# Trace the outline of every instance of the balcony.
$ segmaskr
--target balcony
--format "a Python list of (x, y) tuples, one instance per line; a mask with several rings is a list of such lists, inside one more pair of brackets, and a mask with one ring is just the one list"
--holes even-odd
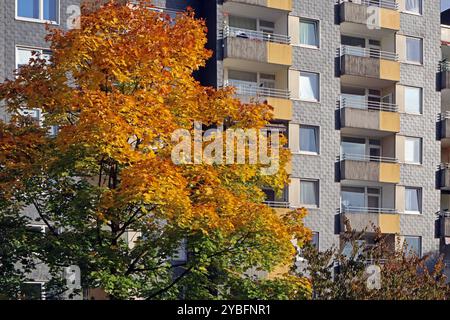
[(440, 62), (439, 70), (440, 80), (440, 88), (441, 90), (450, 89), (450, 62), (445, 60)]
[(440, 227), (440, 236), (441, 238), (445, 238), (450, 237), (450, 212), (446, 211), (444, 211), (438, 213), (440, 222), (439, 221)]
[(398, 213), (395, 209), (358, 207), (343, 207), (340, 212), (340, 228), (341, 232), (350, 231), (345, 227), (349, 225), (353, 231), (373, 233), (376, 231), (372, 227), (379, 228), (381, 233), (386, 234), (396, 234), (400, 233), (400, 217)]
[(263, 103), (265, 102), (274, 108), (273, 113), (273, 118), (281, 120), (291, 120), (292, 118), (293, 107), (290, 98), (290, 94), (288, 90), (262, 87), (256, 83), (238, 80), (229, 79), (228, 81), (225, 81), (225, 86), (232, 86), (236, 88), (236, 94), (244, 103), (249, 102), (253, 99), (258, 102)]
[(377, 79), (379, 87), (386, 87), (393, 84), (391, 83), (400, 81), (400, 65), (397, 54), (392, 52), (382, 51), (375, 49), (370, 49), (345, 45), (340, 47), (340, 68), (342, 81), (351, 83), (352, 81), (362, 85), (367, 84), (375, 84), (369, 79)]
[(286, 66), (292, 65), (292, 49), (289, 36), (262, 32), (258, 31), (226, 26), (223, 31), (224, 41), (224, 59), (231, 59), (251, 61)]
[(447, 111), (447, 112), (439, 114), (440, 132), (440, 139), (443, 140), (446, 145), (449, 139), (450, 141), (450, 112)]
[(345, 180), (368, 181), (386, 183), (392, 183), (396, 184), (400, 182), (400, 166), (397, 159), (385, 157), (377, 157), (365, 155), (358, 155), (344, 154), (341, 159), (340, 164), (340, 180)]
[(284, 214), (289, 211), (290, 211), (290, 204), (288, 198), (288, 188), (286, 187), (282, 192), (281, 194), (277, 194), (273, 189), (268, 188), (264, 188), (263, 191), (266, 195), (266, 199), (264, 203), (275, 210), (278, 214)]
[(292, 0), (224, 0), (224, 3), (239, 3), (248, 5), (265, 7), (273, 9), (281, 10), (286, 11), (291, 11), (292, 9)]
[(357, 97), (348, 97), (341, 96), (339, 100), (340, 110), (340, 122), (341, 130), (357, 128), (357, 129), (383, 131), (396, 133), (400, 132), (400, 117), (397, 105), (379, 102), (368, 101), (365, 97), (361, 98)]
[(439, 188), (442, 190), (450, 190), (450, 164), (446, 163), (448, 164), (441, 164), (439, 168)]
[[(393, 31), (400, 31), (400, 13), (398, 10), (398, 3), (394, 0), (382, 0), (378, 1), (374, 0), (362, 0), (349, 2), (348, 0), (340, 0), (340, 20), (341, 24), (355, 24), (364, 25), (364, 27), (370, 30), (377, 29), (385, 29)], [(374, 7), (378, 12), (378, 19), (374, 19), (373, 16), (374, 10), (372, 10), (368, 7)]]

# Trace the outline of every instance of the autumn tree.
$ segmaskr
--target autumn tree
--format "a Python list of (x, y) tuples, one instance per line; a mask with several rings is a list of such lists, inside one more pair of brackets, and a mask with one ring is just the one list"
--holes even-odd
[[(83, 288), (101, 288), (113, 299), (145, 298), (149, 299), (190, 298), (214, 299), (218, 297), (307, 298), (310, 293), (309, 281), (288, 273), (270, 281), (246, 276), (248, 270), (272, 270), (278, 266), (292, 263), (296, 251), (290, 240), (296, 238), (300, 247), (311, 234), (303, 225), (304, 209), (280, 215), (263, 203), (264, 195), (261, 189), (266, 185), (280, 191), (289, 180), (284, 168), (289, 156), (285, 149), (279, 151), (280, 170), (274, 175), (263, 175), (262, 164), (231, 165), (205, 162), (175, 164), (171, 158), (171, 150), (178, 141), (172, 141), (172, 133), (179, 128), (192, 133), (194, 121), (200, 121), (206, 127), (248, 128), (261, 129), (267, 125), (272, 113), (270, 106), (254, 102), (245, 104), (234, 98), (232, 88), (217, 89), (203, 86), (192, 76), (212, 54), (205, 49), (205, 25), (189, 10), (173, 19), (144, 5), (125, 5), (111, 1), (101, 6), (84, 8), (80, 28), (67, 31), (51, 28), (48, 37), (52, 53), (50, 62), (35, 55), (28, 65), (21, 67), (16, 77), (0, 85), (0, 95), (11, 118), (0, 126), (0, 229), (7, 225), (6, 219), (19, 219), (25, 207), (31, 208), (48, 229), (33, 249), (36, 256), (54, 269), (77, 264), (81, 269)], [(26, 110), (39, 108), (44, 116), (41, 124), (26, 116)], [(187, 260), (177, 259), (179, 247), (187, 248)], [(23, 227), (31, 221), (21, 218), (15, 225)], [(57, 135), (48, 134), (51, 127), (58, 127)], [(11, 234), (8, 241), (16, 242), (18, 236)], [(37, 243), (25, 234), (23, 239)]]
[(341, 248), (333, 247), (321, 252), (308, 244), (302, 251), (306, 262), (300, 273), (308, 276), (311, 281), (315, 299), (324, 300), (445, 300), (450, 298), (450, 289), (444, 272), (444, 265), (441, 257), (430, 255), (420, 257), (415, 254), (403, 243), (397, 241), (396, 245), (397, 249), (393, 250), (392, 245), (386, 235), (379, 234), (379, 230), (375, 230), (376, 235), (374, 244), (368, 247), (364, 243), (364, 232), (354, 232), (348, 233), (343, 236)]

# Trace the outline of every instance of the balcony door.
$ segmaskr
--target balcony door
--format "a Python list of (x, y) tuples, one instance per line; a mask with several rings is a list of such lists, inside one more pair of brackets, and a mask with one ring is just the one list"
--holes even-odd
[(381, 142), (379, 139), (362, 138), (348, 137), (343, 137), (341, 141), (341, 158), (343, 159), (361, 161), (379, 161), (382, 153)]
[(368, 212), (377, 212), (381, 207), (381, 188), (375, 187), (341, 187), (341, 209), (345, 212), (355, 212), (359, 213)]

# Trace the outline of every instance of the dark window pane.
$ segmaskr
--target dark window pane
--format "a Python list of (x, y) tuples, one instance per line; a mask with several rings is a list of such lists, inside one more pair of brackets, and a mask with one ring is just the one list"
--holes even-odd
[(25, 283), (21, 285), (22, 300), (41, 300), (42, 298), (42, 285), (39, 283)]

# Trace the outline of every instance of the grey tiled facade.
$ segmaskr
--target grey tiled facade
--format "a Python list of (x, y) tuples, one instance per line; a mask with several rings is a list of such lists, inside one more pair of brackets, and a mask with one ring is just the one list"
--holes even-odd
[[(292, 110), (291, 116), (277, 119), (291, 126), (307, 125), (319, 127), (320, 148), (318, 154), (312, 155), (293, 151), (291, 180), (312, 179), (319, 181), (318, 207), (309, 209), (309, 214), (306, 218), (306, 225), (319, 234), (319, 246), (321, 250), (334, 246), (339, 246), (342, 229), (340, 225), (341, 189), (343, 184), (339, 177), (339, 159), (343, 134), (339, 124), (339, 114), (338, 100), (344, 84), (340, 72), (339, 50), (343, 33), (337, 1), (325, 0), (279, 0), (270, 2), (290, 4), (289, 9), (268, 6), (269, 1), (237, 0), (153, 0), (154, 6), (175, 10), (184, 10), (188, 5), (194, 8), (198, 17), (204, 18), (208, 29), (208, 48), (214, 51), (214, 55), (197, 75), (204, 84), (219, 87), (224, 86), (228, 70), (233, 69), (261, 74), (277, 74), (276, 82), (287, 82), (280, 87), (290, 90)], [(409, 114), (399, 110), (400, 125), (399, 131), (391, 134), (395, 140), (395, 156), (402, 152), (397, 141), (398, 137), (417, 137), (422, 139), (422, 164), (408, 164), (399, 160), (400, 177), (398, 182), (389, 184), (389, 190), (394, 190), (392, 209), (398, 204), (397, 187), (415, 187), (421, 190), (421, 214), (397, 213), (400, 221), (396, 236), (412, 236), (421, 238), (421, 253), (450, 252), (439, 231), (439, 219), (436, 213), (442, 210), (443, 191), (439, 189), (437, 180), (439, 164), (446, 161), (442, 158), (442, 142), (438, 134), (438, 115), (445, 110), (442, 105), (447, 102), (439, 87), (439, 63), (442, 59), (441, 42), (440, 3), (436, 0), (424, 0), (420, 15), (407, 13), (399, 7), (400, 25), (399, 30), (382, 30), (383, 37), (393, 34), (393, 50), (399, 52), (399, 39), (406, 36), (423, 39), (423, 64), (417, 65), (400, 61), (400, 76), (398, 81), (391, 81), (391, 86), (397, 88), (406, 86), (422, 88), (423, 102), (421, 115)], [(252, 18), (251, 13), (261, 20), (273, 21), (283, 36), (290, 36), (292, 40), (300, 27), (290, 22), (305, 19), (317, 21), (319, 27), (320, 41), (318, 48), (310, 48), (291, 42), (291, 61), (286, 66), (282, 63), (226, 60), (224, 53), (223, 29), (230, 15)], [(4, 0), (0, 4), (0, 79), (12, 78), (16, 63), (16, 46), (44, 49), (50, 46), (44, 40), (46, 32), (44, 23), (23, 21), (15, 18), (15, 0)], [(291, 74), (298, 74), (302, 72), (318, 73), (320, 78), (320, 99), (316, 102), (306, 102), (294, 96), (291, 82)], [(59, 27), (64, 28), (69, 17), (68, 6), (79, 4), (79, 0), (60, 0)], [(289, 188), (288, 203), (297, 208), (294, 199), (300, 198), (295, 188)], [(369, 39), (372, 33), (365, 30), (361, 35), (353, 25), (350, 34), (355, 37), (359, 36)], [(359, 135), (385, 137), (387, 133), (356, 131)], [(0, 117), (7, 121), (7, 116), (0, 108)], [(373, 180), (365, 186), (378, 186)], [(356, 185), (363, 186), (365, 182), (355, 181)], [(404, 4), (404, 0), (398, 0), (397, 4)], [(230, 14), (226, 6), (234, 11)], [(368, 80), (367, 88), (371, 86)]]
[[(319, 207), (309, 209), (309, 214), (306, 218), (306, 225), (319, 234), (319, 246), (321, 250), (340, 243), (339, 209), (341, 205), (341, 190), (342, 184), (339, 178), (338, 158), (340, 154), (342, 133), (339, 127), (339, 114), (338, 101), (342, 87), (338, 54), (343, 33), (339, 15), (339, 5), (337, 1), (323, 0), (293, 0), (291, 8), (286, 14), (290, 17), (317, 20), (320, 27), (320, 48), (310, 48), (292, 43), (292, 62), (288, 71), (312, 72), (320, 74), (320, 102), (306, 102), (292, 97), (292, 118), (288, 120), (290, 125), (310, 125), (319, 127), (320, 135), (320, 151), (318, 155), (307, 155), (293, 152), (291, 179), (319, 179)], [(440, 247), (439, 222), (436, 213), (441, 210), (441, 192), (437, 186), (437, 171), (441, 160), (441, 143), (437, 135), (437, 117), (441, 110), (441, 93), (438, 89), (437, 80), (439, 63), (442, 58), (441, 45), (440, 2), (424, 0), (420, 15), (405, 12), (405, 2), (400, 0), (396, 2), (400, 17), (400, 29), (390, 31), (394, 38), (393, 51), (397, 50), (397, 37), (404, 36), (423, 38), (423, 65), (413, 65), (400, 60), (400, 78), (393, 86), (409, 86), (422, 88), (423, 100), (423, 112), (419, 115), (413, 115), (400, 111), (400, 129), (394, 136), (422, 138), (422, 164), (409, 164), (399, 161), (400, 171), (400, 181), (393, 187), (415, 187), (421, 189), (421, 214), (412, 214), (398, 213), (400, 225), (397, 235), (420, 237), (422, 254), (439, 252)], [(242, 16), (251, 18), (246, 8), (253, 4), (256, 19), (259, 12), (264, 16), (266, 12), (252, 1), (228, 0), (217, 2), (216, 12), (207, 12), (205, 19), (215, 19), (217, 28), (213, 30), (209, 27), (209, 32), (217, 36), (214, 66), (206, 70), (210, 80), (213, 74), (216, 78), (206, 83), (220, 87), (226, 77), (224, 73), (226, 65), (220, 40), (224, 22), (231, 13), (224, 11), (225, 4), (230, 3), (243, 6)], [(288, 25), (287, 35), (293, 34), (292, 25)], [(366, 30), (362, 36), (370, 38), (371, 34)], [(401, 151), (396, 145), (395, 155)], [(294, 196), (289, 193), (289, 201)], [(356, 32), (351, 36), (359, 36)]]

